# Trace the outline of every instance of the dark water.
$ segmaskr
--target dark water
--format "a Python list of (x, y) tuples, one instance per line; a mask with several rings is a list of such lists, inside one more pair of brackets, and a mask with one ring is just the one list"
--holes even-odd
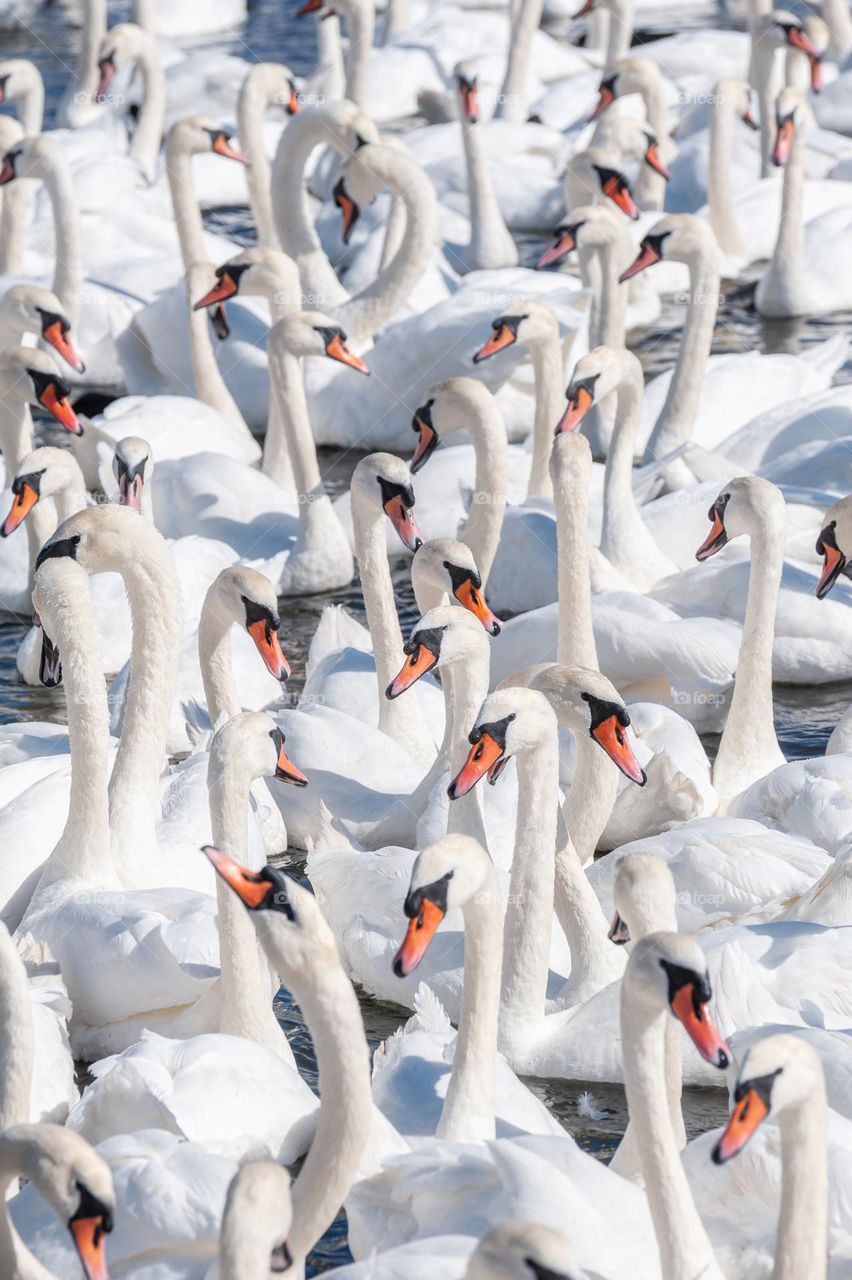
[[(585, 1148), (603, 1160), (611, 1155), (626, 1127), (626, 1103), (620, 1086), (530, 1080), (530, 1086)], [(294, 19), (296, 4), (281, 0), (258, 0), (240, 32), (205, 43), (205, 47), (221, 49), (249, 60), (286, 61), (298, 74), (310, 71), (314, 62), (315, 23)], [(781, 324), (766, 324), (751, 307), (751, 287), (728, 288), (714, 337), (714, 351), (789, 351), (829, 336), (846, 317)], [(27, 56), (37, 63), (46, 81), (49, 120), (74, 64), (79, 32), (73, 24), (75, 8), (57, 1), (50, 9), (40, 9), (28, 28), (3, 35), (2, 56)], [(775, 708), (779, 737), (788, 758), (821, 754), (834, 723), (852, 699), (852, 684), (812, 688), (777, 688)], [(65, 720), (64, 691), (33, 690), (17, 682), (14, 655), (26, 628), (23, 624), (0, 623), (0, 722), (34, 719)], [(282, 601), (283, 630), (293, 673), (290, 688), (297, 693), (303, 682), (307, 648), (328, 597)], [(651, 330), (638, 336), (635, 347), (649, 376), (669, 366), (675, 356), (684, 308), (671, 304)], [(316, 1062), (309, 1034), (299, 1011), (284, 989), (276, 998), (276, 1010), (307, 1080), (316, 1089)], [(684, 1110), (690, 1138), (722, 1122), (726, 1114), (725, 1091), (689, 1089), (684, 1094)], [(360, 1001), (371, 1050), (400, 1025), (407, 1013), (360, 993)], [(309, 1274), (348, 1261), (345, 1220), (341, 1214), (309, 1259)], [(322, 472), (332, 494), (345, 490), (360, 454), (324, 449), (320, 458)], [(207, 226), (245, 245), (254, 242), (254, 228), (245, 210), (219, 210), (207, 217)], [(417, 617), (406, 566), (401, 562), (394, 574), (397, 600), (404, 632)], [(334, 597), (364, 622), (363, 600), (358, 581)], [(662, 6), (659, 15), (650, 15), (645, 26), (648, 39), (667, 32), (670, 17)], [(578, 1100), (588, 1087), (598, 1119), (578, 1114)], [(730, 25), (732, 20), (727, 7), (706, 8), (714, 25)], [(283, 861), (291, 873), (304, 880), (303, 857), (289, 854)], [(110, 23), (127, 19), (130, 3), (110, 4)], [(841, 371), (840, 381), (852, 379), (852, 362)], [(698, 15), (689, 10), (686, 21), (697, 22)], [(712, 753), (716, 746), (712, 738), (705, 743)]]

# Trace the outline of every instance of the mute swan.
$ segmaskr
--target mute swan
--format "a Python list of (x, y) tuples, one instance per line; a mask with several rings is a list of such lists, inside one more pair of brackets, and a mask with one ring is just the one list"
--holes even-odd
[[(268, 970), (259, 958), (257, 938), (244, 910), (218, 876), (217, 894), (221, 973), (214, 1033), (173, 1041), (150, 1032), (120, 1055), (93, 1065), (94, 1080), (68, 1118), (69, 1126), (95, 1144), (112, 1135), (150, 1128), (167, 1129), (222, 1154), (239, 1158), (262, 1147), (290, 1164), (307, 1146), (316, 1099), (299, 1075), (289, 1046), (273, 1014)], [(265, 714), (248, 711), (226, 722), (212, 740), (208, 776), (213, 838), (222, 849), (244, 850), (251, 844), (248, 818), (251, 784), (256, 777), (273, 775), (304, 783), (304, 778), (286, 756), (280, 733)], [(260, 1106), (250, 1112), (248, 1096), (257, 1097)], [(207, 852), (215, 867), (216, 850)]]
[(468, 173), (468, 191), (471, 237), (469, 245), (450, 249), (451, 262), (460, 269), (483, 270), (517, 266), (519, 260), (517, 248), (502, 218), (488, 171), (486, 158), (478, 126), (480, 117), (476, 75), (471, 63), (463, 62), (457, 65), (454, 71), (461, 117), (462, 137)]
[(75, 348), (70, 335), (71, 326), (58, 297), (51, 291), (30, 283), (17, 283), (7, 288), (0, 300), (0, 350), (22, 344), (27, 334), (37, 335), (57, 353), (68, 366), (78, 373), (85, 372), (85, 365)]
[(662, 209), (665, 202), (668, 178), (667, 172), (672, 160), (671, 132), (669, 118), (667, 89), (661, 73), (656, 64), (645, 58), (638, 56), (619, 59), (600, 82), (598, 102), (592, 115), (592, 120), (599, 120), (610, 105), (617, 100), (634, 95), (641, 97), (648, 125), (655, 135), (658, 164), (654, 167), (654, 154), (648, 158), (648, 163), (641, 168), (637, 190), (637, 198), (641, 208), (648, 210)]

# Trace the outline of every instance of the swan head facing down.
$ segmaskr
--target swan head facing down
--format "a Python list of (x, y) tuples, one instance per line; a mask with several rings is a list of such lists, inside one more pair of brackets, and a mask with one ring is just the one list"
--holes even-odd
[(497, 689), (485, 699), (469, 736), (471, 747), (464, 765), (449, 785), (448, 794), (452, 801), (466, 794), (484, 777), (493, 785), (512, 756), (523, 756), (539, 750), (543, 745), (554, 742), (558, 728), (556, 716), (547, 698), (537, 690), (519, 687)]
[(676, 913), (676, 891), (674, 879), (667, 864), (653, 853), (635, 852), (624, 855), (618, 862), (613, 890), (614, 912), (608, 937), (616, 946), (638, 941), (649, 933), (677, 930)]
[(816, 590), (817, 598), (824, 599), (842, 574), (852, 579), (852, 494), (841, 499), (830, 508), (826, 514), (816, 545), (817, 554), (823, 557), (822, 573)]
[(252, 66), (246, 75), (241, 94), (248, 92), (260, 92), (264, 104), (270, 107), (277, 106), (282, 108), (288, 117), (299, 113), (302, 100), (297, 79), (291, 69), (285, 64), (278, 62), (261, 62)]
[(128, 65), (142, 58), (156, 60), (156, 47), (154, 39), (141, 26), (131, 22), (119, 23), (107, 31), (98, 52), (98, 62), (99, 80), (95, 95), (95, 99), (104, 99), (109, 92), (115, 75), (119, 67)]
[(595, 146), (578, 153), (571, 159), (566, 170), (565, 182), (567, 207), (571, 208), (581, 204), (607, 201), (634, 222), (639, 219), (641, 212), (634, 198), (630, 182), (621, 167), (620, 154), (613, 148)]
[(777, 9), (765, 16), (762, 30), (756, 33), (758, 46), (764, 44), (768, 52), (785, 46), (790, 52), (806, 57), (810, 70), (810, 87), (817, 94), (823, 89), (822, 60), (828, 48), (830, 33), (822, 20), (813, 16), (803, 21), (789, 11)]
[(625, 232), (623, 224), (609, 205), (590, 205), (578, 205), (557, 228), (554, 234), (554, 242), (541, 256), (535, 264), (537, 270), (559, 262), (575, 249), (605, 250), (624, 240)]
[(213, 120), (201, 115), (193, 115), (176, 122), (170, 128), (168, 138), (168, 149), (190, 155), (211, 152), (245, 165), (249, 164), (246, 157), (233, 146), (233, 135), (230, 130), (219, 125)]
[(681, 1023), (698, 1051), (706, 1062), (720, 1069), (726, 1069), (732, 1061), (732, 1054), (715, 1025), (710, 1006), (712, 991), (704, 955), (696, 940), (690, 935), (671, 932), (657, 932), (646, 936), (633, 949), (626, 970), (621, 993), (622, 1007), (633, 1005), (642, 1007), (650, 1017), (667, 1008)]
[(624, 349), (617, 351), (604, 345), (592, 350), (575, 365), (566, 393), (567, 407), (554, 431), (557, 436), (577, 429), (592, 406), (602, 401), (625, 382), (632, 379), (638, 387), (642, 386), (643, 376), (640, 362), (634, 354)]
[(634, 94), (645, 96), (665, 93), (665, 83), (657, 65), (649, 59), (641, 56), (622, 58), (616, 62), (612, 71), (600, 81), (598, 101), (590, 117), (590, 121), (596, 121), (616, 99)]
[(33, 137), (24, 137), (17, 141), (5, 153), (0, 171), (0, 187), (17, 179), (27, 178), (35, 180), (44, 180), (51, 173), (62, 169), (64, 159), (56, 141), (44, 135)]
[(453, 72), (454, 82), (458, 96), (462, 119), (465, 124), (472, 125), (478, 123), (480, 116), (480, 108), (478, 92), (478, 79), (475, 67), (471, 62), (463, 60), (457, 63)]
[(228, 1188), (221, 1226), (219, 1264), (222, 1280), (235, 1280), (244, 1275), (264, 1275), (288, 1270), (293, 1262), (288, 1240), (293, 1215), (290, 1174), (284, 1166), (271, 1159), (258, 1159), (245, 1162), (234, 1176)]
[(716, 1164), (722, 1164), (740, 1152), (764, 1121), (788, 1108), (803, 1108), (811, 1105), (817, 1096), (824, 1098), (825, 1085), (822, 1064), (818, 1052), (801, 1037), (789, 1033), (765, 1036), (750, 1047), (740, 1067), (733, 1096), (733, 1108), (726, 1127), (713, 1149), (712, 1158)]
[(719, 251), (712, 229), (704, 220), (692, 214), (669, 214), (657, 221), (641, 241), (636, 259), (620, 276), (620, 281), (625, 282), (649, 267), (663, 260), (682, 262), (691, 267), (706, 262), (718, 264)]
[(5, 400), (21, 405), (28, 404), (42, 407), (72, 435), (83, 435), (83, 427), (70, 403), (71, 387), (61, 378), (57, 365), (51, 356), (37, 348), (18, 347), (9, 349), (0, 355), (0, 382)]
[(474, 377), (456, 376), (435, 384), (431, 389), (427, 400), (414, 411), (411, 427), (419, 439), (410, 466), (413, 474), (420, 470), (445, 436), (455, 431), (469, 428), (475, 414), (479, 422), (488, 424), (493, 403), (491, 392)]
[(290, 677), (291, 669), (280, 643), (279, 634), (281, 623), (275, 589), (271, 581), (262, 573), (246, 565), (236, 564), (222, 570), (209, 589), (205, 600), (204, 613), (215, 621), (218, 629), (226, 629), (233, 625), (244, 627), (254, 643), (269, 673), (283, 683)]
[(143, 495), (146, 488), (153, 478), (154, 462), (152, 449), (148, 441), (141, 437), (127, 436), (116, 443), (113, 456), (112, 469), (118, 486), (119, 498), (119, 505), (127, 506), (141, 514), (143, 507)]
[(469, 660), (488, 661), (488, 640), (482, 627), (470, 612), (450, 605), (444, 605), (428, 611), (415, 625), (403, 647), (406, 658), (404, 665), (385, 691), (387, 699), (394, 699), (407, 690), (429, 671)]
[(414, 553), (422, 544), (423, 538), (413, 513), (415, 498), (410, 469), (404, 461), (391, 454), (380, 452), (369, 455), (358, 463), (353, 473), (351, 484), (353, 519), (360, 517), (376, 521), (384, 514), (389, 518), (405, 547)]
[(345, 365), (365, 375), (371, 374), (367, 364), (349, 349), (345, 330), (324, 313), (317, 311), (306, 311), (284, 317), (275, 325), (272, 336), (278, 336), (290, 354), (298, 357), (323, 356)]
[(450, 909), (462, 906), (481, 892), (494, 872), (491, 861), (478, 841), (469, 836), (454, 834), (446, 836), (422, 850), (415, 861), (403, 910), (409, 921), (405, 937), (394, 958), (392, 968), (397, 977), (407, 977), (421, 962), (442, 920)]
[[(408, 158), (399, 147), (368, 141), (359, 146), (342, 167), (341, 174), (333, 190), (334, 201), (342, 216), (341, 238), (344, 244), (348, 243), (362, 208), (373, 201), (378, 194), (387, 187), (389, 173), (395, 172)], [(409, 168), (414, 164), (409, 159)]]
[(592, 738), (626, 777), (640, 786), (644, 786), (647, 778), (635, 755), (629, 739), (630, 716), (621, 697), (609, 679), (601, 673), (591, 669), (552, 664), (534, 676), (531, 687), (545, 695), (556, 713), (558, 721), (571, 729), (575, 736)]
[(579, 1269), (573, 1251), (564, 1235), (559, 1231), (535, 1222), (516, 1221), (503, 1223), (490, 1229), (479, 1242), (468, 1263), (465, 1280), (573, 1280), (583, 1280), (583, 1274)]
[(261, 776), (274, 776), (281, 781), (302, 787), (308, 785), (308, 780), (288, 757), (285, 748), (285, 736), (269, 715), (263, 712), (243, 712), (227, 721), (217, 730), (211, 743), (208, 782), (214, 783), (225, 775), (232, 776), (236, 767), (247, 784)]
[(792, 86), (785, 86), (776, 98), (776, 134), (772, 154), (773, 164), (777, 167), (785, 166), (790, 158), (797, 133), (805, 128), (807, 121), (807, 104), (805, 96), (801, 90)]
[(0, 529), (0, 536), (7, 537), (24, 521), (29, 513), (41, 499), (55, 496), (74, 484), (83, 485), (82, 474), (72, 454), (67, 450), (46, 446), (34, 450), (24, 458), (12, 483), (13, 504)]
[(13, 1126), (2, 1135), (0, 1142), (15, 1151), (18, 1171), (32, 1181), (71, 1234), (87, 1280), (108, 1280), (105, 1253), (106, 1235), (112, 1230), (115, 1200), (112, 1176), (108, 1163), (81, 1136), (66, 1128), (51, 1124)]
[[(422, 544), (413, 557), (411, 574), (416, 598), (420, 604), (423, 597), (449, 597), (475, 616), (492, 637), (500, 634), (502, 624), (488, 606), (483, 592), (481, 577), (473, 553), (467, 545), (455, 539), (442, 538), (430, 540)], [(429, 611), (427, 606), (421, 605), (425, 613)]]
[(223, 308), (213, 315), (218, 317), (217, 332), (227, 327), (223, 303), (237, 295), (265, 297), (276, 302), (282, 302), (290, 309), (297, 307), (301, 294), (298, 269), (292, 259), (280, 250), (255, 246), (241, 252), (214, 269), (215, 284), (192, 306), (195, 311), (211, 307)]
[(551, 308), (533, 299), (520, 299), (511, 304), (511, 310), (495, 318), (492, 322), (492, 335), (473, 357), (474, 364), (478, 364), (502, 350), (517, 343), (529, 347), (542, 346), (559, 340), (559, 321)]
[(734, 479), (720, 492), (708, 512), (712, 527), (707, 537), (696, 552), (696, 559), (701, 562), (708, 559), (719, 551), (733, 538), (742, 535), (752, 538), (766, 532), (776, 540), (783, 538), (786, 508), (782, 493), (773, 483), (760, 477), (749, 476)]
[(70, 334), (71, 325), (64, 312), (64, 307), (55, 293), (40, 286), (27, 283), (19, 283), (11, 286), (4, 295), (0, 304), (3, 318), (18, 326), (22, 332), (37, 334), (73, 369), (79, 373), (85, 372), (85, 365), (73, 345)]

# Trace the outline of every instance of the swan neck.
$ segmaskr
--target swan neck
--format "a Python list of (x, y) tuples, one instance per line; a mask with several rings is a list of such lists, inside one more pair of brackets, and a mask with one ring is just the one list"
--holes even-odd
[(348, 44), (344, 54), (344, 66), (346, 74), (345, 96), (363, 110), (369, 110), (369, 88), (370, 56), (374, 41), (375, 11), (373, 0), (359, 0), (346, 9)]
[(17, 473), (23, 460), (33, 450), (33, 424), (29, 405), (10, 394), (11, 387), (7, 379), (6, 384), (8, 391), (0, 397), (0, 447), (2, 447), (8, 484)]
[(784, 1110), (780, 1116), (782, 1172), (781, 1202), (776, 1243), (773, 1280), (825, 1280), (827, 1272), (828, 1231), (827, 1107), (824, 1080), (813, 1081), (806, 1101)]
[(722, 252), (734, 258), (742, 258), (745, 253), (744, 243), (736, 219), (733, 206), (730, 183), (734, 124), (734, 105), (729, 95), (723, 92), (714, 99), (711, 116), (708, 185), (708, 199), (711, 225)]
[(602, 749), (586, 735), (575, 733), (576, 761), (573, 779), (563, 804), (562, 815), (581, 867), (593, 858), (600, 838), (612, 813), (618, 787), (618, 770)]
[(475, 486), (469, 511), (459, 537), (471, 549), (485, 589), (497, 551), (504, 518), (508, 480), (508, 449), (506, 433), (501, 414), (492, 396), (488, 392), (467, 398), (465, 424), (471, 435), (475, 456)]
[(241, 145), (250, 162), (246, 175), (251, 207), (257, 230), (257, 242), (262, 247), (278, 249), (280, 245), (274, 219), (271, 186), (271, 167), (266, 155), (263, 138), (263, 121), (269, 98), (261, 82), (249, 72), (241, 87), (238, 99), (237, 112), (238, 133)]
[(130, 146), (130, 154), (138, 163), (150, 181), (155, 177), (161, 141), (164, 129), (166, 102), (165, 76), (153, 45), (147, 41), (137, 60), (142, 80), (142, 101), (137, 124)]
[(493, 117), (519, 122), (528, 118), (528, 89), (533, 38), (541, 23), (543, 0), (525, 0), (515, 7), (510, 26), (508, 57), (505, 75)]
[(233, 670), (230, 635), (232, 620), (223, 609), (217, 593), (209, 591), (200, 614), (198, 633), (198, 655), (206, 703), (212, 725), (216, 726), (222, 717), (229, 720), (241, 712), (241, 706)]
[(32, 1008), (26, 971), (14, 941), (3, 928), (0, 932), (0, 1039), (2, 1062), (2, 1083), (0, 1087), (0, 1133), (14, 1125), (28, 1123), (30, 1111), (30, 1096), (34, 1057), (34, 1042)]
[(591, 475), (576, 475), (571, 467), (564, 465), (557, 445), (554, 451), (554, 494), (557, 528), (558, 588), (558, 619), (557, 662), (572, 666), (580, 666), (595, 670), (599, 668), (592, 619), (590, 559), (588, 527), (588, 484)]
[[(253, 439), (236, 403), (226, 385), (216, 360), (211, 341), (209, 317), (204, 310), (194, 311), (191, 305), (193, 296), (198, 296), (193, 284), (187, 284), (187, 307), (190, 347), (190, 357), (197, 397), (219, 413), (236, 428), (241, 430), (248, 439)], [(188, 282), (197, 279), (197, 272), (193, 270), (188, 274)]]
[(193, 182), (191, 154), (179, 133), (174, 128), (170, 131), (166, 144), (166, 167), (175, 221), (184, 267), (188, 270), (193, 264), (205, 261), (207, 257), (202, 217)]
[(79, 226), (75, 197), (69, 168), (64, 158), (55, 150), (44, 172), (44, 182), (51, 204), (54, 222), (56, 258), (53, 281), (53, 290), (64, 304), (67, 316), (73, 329), (78, 325), (83, 273), (80, 247)]
[(802, 126), (796, 128), (789, 158), (784, 170), (781, 209), (778, 233), (769, 271), (776, 281), (783, 282), (784, 291), (794, 296), (801, 296), (804, 291), (804, 220), (803, 216), (804, 186), (804, 154), (805, 140)]
[(530, 349), (534, 373), (536, 398), (533, 437), (532, 459), (526, 497), (551, 498), (553, 492), (549, 466), (555, 424), (559, 419), (562, 402), (562, 389), (563, 368), (561, 347), (557, 333), (543, 341), (532, 344)]

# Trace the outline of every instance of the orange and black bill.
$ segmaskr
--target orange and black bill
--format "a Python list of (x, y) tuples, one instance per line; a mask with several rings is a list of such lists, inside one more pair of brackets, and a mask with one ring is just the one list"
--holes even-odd
[(594, 402), (593, 389), (584, 383), (580, 383), (575, 386), (569, 386), (566, 394), (568, 402), (566, 408), (555, 429), (555, 436), (571, 432), (577, 429)]
[(616, 99), (615, 86), (615, 78), (613, 77), (602, 82), (599, 88), (599, 96), (595, 107), (590, 117), (590, 122), (597, 120)]
[(306, 0), (296, 12), (295, 17), (301, 17), (311, 13), (318, 12), (323, 8), (324, 0)]
[(42, 337), (62, 358), (67, 364), (77, 372), (81, 374), (85, 372), (85, 364), (73, 346), (70, 339), (70, 325), (61, 316), (43, 315)]
[(480, 117), (480, 109), (477, 82), (460, 79), (459, 86), (463, 113), (465, 122), (470, 124), (477, 123)]
[(811, 90), (816, 94), (821, 93), (824, 87), (823, 60), (821, 55), (812, 55), (809, 57)]
[(716, 1164), (722, 1164), (740, 1152), (770, 1113), (772, 1086), (778, 1072), (771, 1075), (739, 1082), (734, 1095), (734, 1107), (723, 1133), (713, 1149), (712, 1158)]
[(15, 160), (15, 156), (13, 152), (8, 152), (4, 158), (2, 166), (0, 169), (0, 186), (7, 184), (16, 178)]
[(277, 630), (268, 618), (263, 617), (247, 623), (247, 629), (269, 673), (275, 678), (285, 682), (290, 676), (291, 668), (282, 650)]
[(451, 800), (460, 798), (466, 794), (487, 774), (495, 768), (505, 755), (505, 747), (488, 730), (484, 730), (471, 746), (467, 759), (461, 769), (448, 788), (448, 793)]
[(286, 111), (288, 115), (295, 115), (300, 111), (301, 105), (298, 89), (295, 83), (291, 81), (289, 87), (290, 91)]
[(425, 464), (440, 442), (440, 438), (433, 424), (431, 411), (434, 402), (432, 399), (416, 410), (412, 418), (412, 430), (418, 434), (418, 440), (413, 457), (410, 463), (410, 470), (414, 473), (418, 472)]
[(582, 223), (573, 226), (558, 228), (555, 234), (554, 244), (544, 252), (535, 264), (535, 269), (545, 268), (559, 262), (571, 252), (577, 248), (577, 235)]
[(204, 846), (202, 850), (217, 872), (234, 891), (247, 907), (256, 909), (264, 905), (271, 896), (275, 888), (274, 882), (264, 874), (252, 871), (237, 862), (228, 855), (212, 846)]
[(70, 402), (69, 395), (69, 388), (52, 379), (45, 382), (38, 394), (38, 402), (71, 434), (79, 436), (83, 434), (83, 428)]
[(217, 283), (200, 299), (193, 304), (193, 310), (198, 311), (223, 302), (235, 296), (238, 292), (239, 286), (238, 279), (233, 276), (226, 266), (217, 270)]
[(655, 140), (647, 148), (645, 152), (644, 159), (647, 164), (667, 182), (671, 180), (671, 174), (667, 167), (660, 156), (658, 144)]
[[(446, 909), (420, 893), (416, 913), (410, 917), (405, 937), (393, 960), (393, 970), (397, 977), (404, 977), (411, 973), (420, 964), (446, 913)], [(414, 895), (410, 895), (406, 905), (407, 912), (410, 899)]]
[(18, 486), (17, 480), (13, 488), (14, 498), (12, 506), (0, 530), (0, 536), (6, 538), (16, 530), (39, 500), (39, 491), (30, 484), (23, 482)]
[(651, 237), (646, 237), (641, 243), (637, 257), (634, 261), (619, 277), (619, 282), (626, 282), (647, 268), (661, 261), (662, 255), (659, 248), (653, 241)]
[(594, 166), (598, 175), (602, 194), (610, 200), (624, 213), (633, 220), (637, 220), (640, 216), (640, 211), (633, 197), (629, 183), (624, 175), (618, 171), (598, 166)]
[(487, 605), (485, 598), (480, 587), (469, 576), (457, 584), (453, 590), (453, 594), (460, 604), (469, 611), (481, 622), (487, 633), (493, 636), (500, 634), (502, 625), (500, 621)]
[(232, 145), (231, 135), (225, 130), (217, 130), (212, 135), (212, 150), (217, 154), (226, 158), (234, 160), (248, 167), (249, 163), (248, 159)]
[(626, 712), (619, 709), (592, 726), (591, 735), (626, 777), (640, 786), (644, 786), (647, 780), (645, 772), (640, 765), (630, 744), (626, 731), (625, 719), (630, 724)]
[(623, 919), (616, 910), (613, 915), (608, 934), (608, 939), (616, 945), (624, 945), (631, 941), (629, 930)]
[(95, 96), (98, 99), (104, 97), (108, 92), (114, 77), (116, 69), (113, 58), (110, 56), (101, 60), (98, 64), (99, 76), (99, 80)]
[(106, 1230), (103, 1217), (100, 1215), (92, 1217), (77, 1217), (71, 1220), (69, 1227), (87, 1280), (109, 1280), (105, 1251), (106, 1237)]
[(354, 354), (345, 344), (346, 335), (339, 329), (323, 331), (327, 338), (325, 348), (326, 355), (330, 358), (346, 365), (361, 373), (369, 375), (370, 370), (364, 361)]
[(473, 357), (473, 362), (477, 364), (513, 344), (517, 341), (517, 334), (506, 321), (501, 320), (494, 323), (492, 335)]
[(772, 156), (772, 161), (775, 166), (782, 167), (786, 165), (789, 160), (795, 134), (795, 123), (792, 115), (789, 115), (782, 120), (778, 121), (775, 141)]
[(833, 522), (822, 530), (816, 545), (817, 553), (824, 557), (822, 573), (816, 591), (817, 598), (822, 599), (827, 595), (839, 577), (846, 569), (846, 558), (836, 545), (835, 526)]
[(439, 653), (433, 652), (425, 643), (417, 642), (414, 637), (405, 648), (405, 652), (409, 655), (404, 665), (386, 689), (386, 697), (391, 701), (407, 690), (436, 665), (439, 659)]
[(270, 732), (278, 753), (276, 763), (275, 778), (300, 787), (308, 786), (309, 779), (297, 768), (289, 758), (285, 750), (285, 739), (282, 731), (277, 728)]
[(334, 203), (341, 212), (342, 218), (341, 238), (344, 244), (348, 244), (355, 225), (360, 214), (360, 208), (346, 191), (343, 178), (340, 178), (334, 188), (333, 193)]
[(682, 1024), (704, 1060), (721, 1069), (727, 1068), (732, 1060), (731, 1052), (719, 1033), (712, 1016), (709, 1003), (710, 997), (709, 985), (703, 980), (698, 980), (697, 975), (695, 981), (687, 981), (675, 991), (670, 1000), (672, 1012)]
[(423, 542), (422, 535), (413, 513), (413, 502), (408, 501), (405, 495), (400, 492), (393, 492), (390, 485), (389, 490), (383, 504), (383, 508), (404, 545), (408, 550), (415, 552)]
[(728, 538), (725, 528), (722, 513), (716, 504), (710, 510), (708, 514), (712, 522), (712, 526), (709, 534), (696, 552), (696, 559), (700, 562), (707, 560), (727, 544)]

